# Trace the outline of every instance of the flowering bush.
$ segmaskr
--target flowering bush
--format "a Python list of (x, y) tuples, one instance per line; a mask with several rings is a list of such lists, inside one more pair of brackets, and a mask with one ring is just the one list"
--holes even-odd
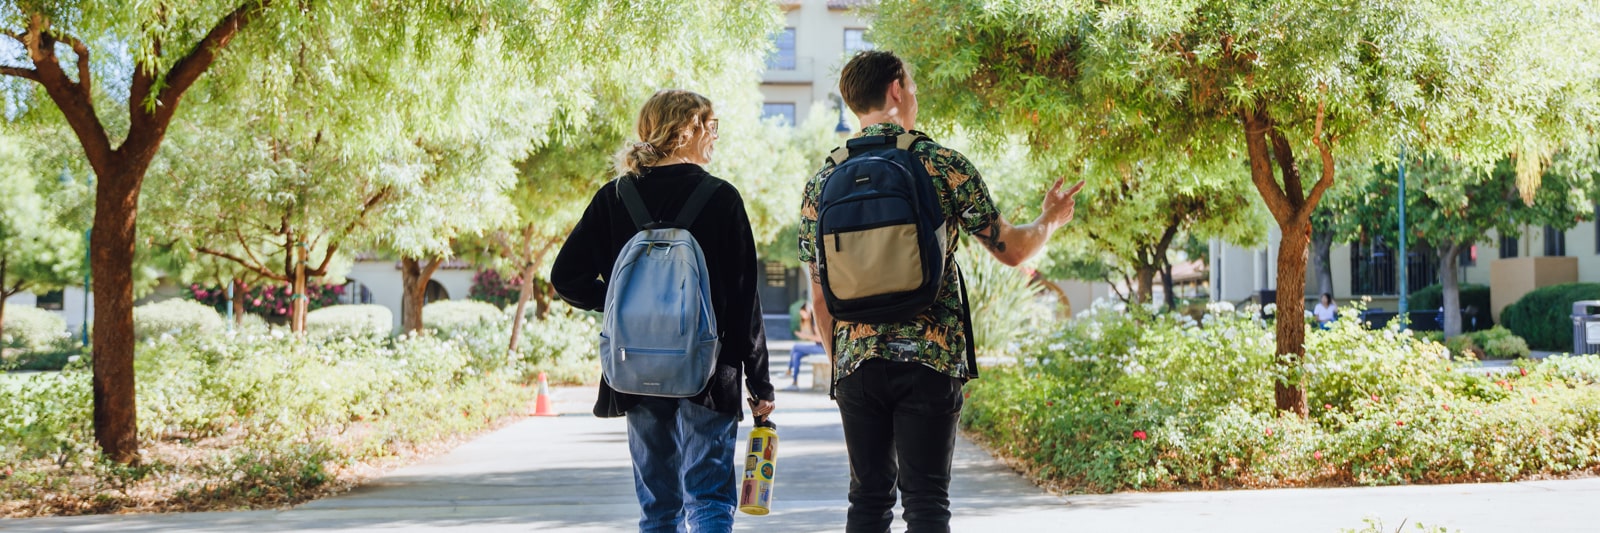
[(211, 308), (193, 301), (177, 299), (172, 299), (139, 306), (133, 309), (134, 330), (139, 339), (166, 334), (193, 333), (210, 333), (220, 330), (224, 324), (223, 319)]
[(335, 339), (346, 338), (378, 340), (389, 336), (393, 330), (393, 313), (385, 306), (373, 304), (361, 305), (338, 305), (312, 311), (306, 315), (306, 327), (308, 335), (324, 339)]
[[(311, 337), (301, 342), (282, 332), (250, 328), (231, 333), (160, 335), (137, 344), (135, 354), (142, 464), (135, 468), (103, 462), (94, 446), (90, 376), (85, 357), (63, 371), (20, 375), (0, 374), (0, 509), (0, 517), (136, 510), (202, 510), (248, 505), (271, 507), (305, 500), (338, 479), (342, 469), (454, 435), (478, 430), (528, 406), (533, 392), (525, 385), (530, 365), (465, 334), (451, 339), (427, 335), (386, 338)], [(542, 337), (531, 336), (523, 344), (536, 345)]]
[(65, 320), (56, 313), (34, 307), (14, 305), (6, 307), (4, 321), (0, 323), (0, 348), (13, 347), (28, 350), (45, 350), (57, 341), (69, 336)]
[[(290, 313), (292, 298), (292, 285), (258, 286), (246, 288), (245, 312), (266, 317), (287, 317)], [(187, 296), (199, 302), (212, 307), (219, 313), (225, 313), (231, 304), (226, 287), (206, 286), (190, 284)], [(345, 293), (345, 287), (341, 285), (330, 285), (308, 284), (306, 290), (310, 311), (339, 304), (339, 298)]]
[(499, 273), (493, 270), (483, 270), (475, 274), (469, 292), (468, 299), (490, 303), (498, 308), (504, 308), (518, 300), (522, 283), (520, 277), (516, 277), (509, 279), (502, 278)]
[(422, 320), (424, 328), (436, 331), (450, 331), (471, 326), (484, 321), (497, 321), (505, 316), (500, 309), (487, 302), (467, 300), (441, 300), (424, 306), (422, 310)]
[[(1039, 481), (1073, 490), (1245, 487), (1504, 480), (1598, 469), (1600, 462), (1600, 356), (1565, 358), (1500, 376), (1457, 370), (1442, 346), (1393, 329), (1367, 330), (1358, 325), (1352, 308), (1329, 330), (1309, 330), (1303, 364), (1283, 370), (1274, 366), (1274, 332), (1251, 305), (1236, 313), (1219, 309), (1197, 321), (1185, 316), (1128, 315), (1097, 306), (1056, 331), (1038, 336), (1025, 347), (1018, 365), (987, 369), (984, 378), (969, 383), (963, 426), (1001, 453), (1019, 459)], [(1273, 382), (1279, 379), (1303, 380), (1311, 408), (1309, 417), (1280, 416), (1273, 407)]]

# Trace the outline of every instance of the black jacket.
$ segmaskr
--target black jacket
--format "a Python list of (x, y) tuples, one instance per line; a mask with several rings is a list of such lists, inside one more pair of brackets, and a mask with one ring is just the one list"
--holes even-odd
[[(690, 400), (711, 409), (744, 417), (739, 380), (743, 372), (750, 392), (764, 401), (774, 399), (768, 372), (768, 354), (757, 288), (759, 273), (753, 236), (743, 201), (735, 187), (724, 181), (689, 229), (704, 251), (709, 276), (712, 301), (722, 342), (717, 367), (706, 389)], [(584, 310), (602, 310), (609, 276), (619, 252), (637, 231), (617, 193), (615, 179), (601, 187), (557, 255), (550, 278), (555, 291), (568, 303)], [(719, 180), (695, 164), (678, 164), (647, 169), (637, 182), (639, 193), (657, 221), (675, 218), (690, 193), (703, 179)], [(602, 379), (594, 412), (598, 417), (618, 417), (638, 403), (640, 396), (616, 392)]]

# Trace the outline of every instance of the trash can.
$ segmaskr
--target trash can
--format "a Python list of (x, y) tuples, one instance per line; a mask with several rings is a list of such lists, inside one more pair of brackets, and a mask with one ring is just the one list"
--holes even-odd
[(1572, 317), (1574, 328), (1574, 354), (1600, 354), (1600, 311), (1600, 300), (1589, 300), (1573, 302)]

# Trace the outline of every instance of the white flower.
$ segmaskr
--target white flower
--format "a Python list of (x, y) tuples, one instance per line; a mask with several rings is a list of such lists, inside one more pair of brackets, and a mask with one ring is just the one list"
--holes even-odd
[(1262, 314), (1266, 316), (1271, 316), (1275, 315), (1277, 308), (1276, 303), (1269, 303), (1261, 309)]

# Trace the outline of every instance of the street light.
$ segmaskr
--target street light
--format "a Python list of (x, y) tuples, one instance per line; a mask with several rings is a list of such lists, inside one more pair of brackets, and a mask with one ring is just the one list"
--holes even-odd
[(1399, 318), (1403, 329), (1409, 327), (1408, 302), (1408, 266), (1409, 258), (1407, 251), (1406, 214), (1405, 210), (1406, 198), (1406, 170), (1405, 151), (1402, 147), (1400, 154), (1398, 172), (1399, 189), (1398, 200), (1398, 228), (1399, 232), (1398, 245), (1398, 290), (1399, 294), (1398, 307)]
[(844, 106), (842, 99), (839, 95), (830, 93), (829, 97), (835, 106), (839, 119), (834, 131), (838, 136), (843, 137), (849, 136), (853, 131), (847, 123), (843, 112)]

